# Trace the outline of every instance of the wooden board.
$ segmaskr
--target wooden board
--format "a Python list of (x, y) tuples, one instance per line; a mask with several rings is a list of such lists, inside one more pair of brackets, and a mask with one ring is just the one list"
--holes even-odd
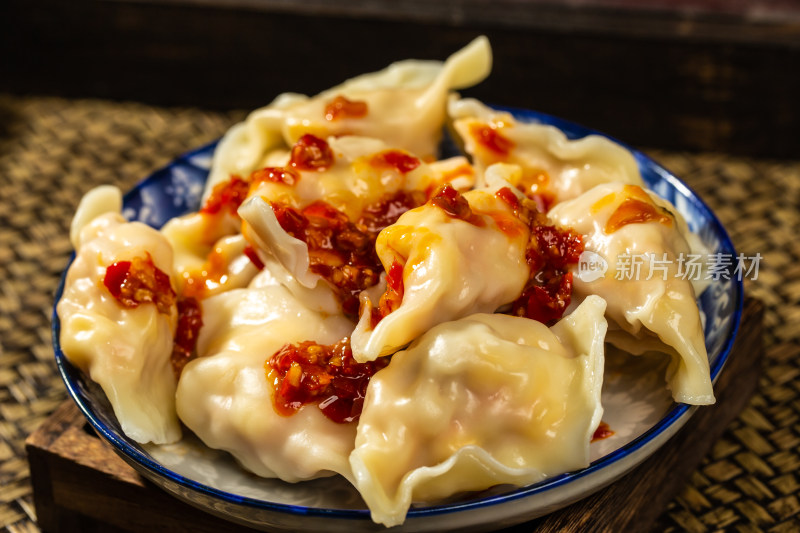
[[(72, 400), (61, 405), (45, 423), (29, 437), (26, 443), (39, 525), (45, 533), (140, 532), (226, 532), (243, 533), (253, 530), (233, 524), (194, 508), (176, 499), (144, 480), (107, 445), (92, 433)], [(605, 530), (610, 531), (646, 532), (668, 503), (685, 484), (686, 478), (697, 466), (727, 426), (743, 409), (756, 388), (761, 370), (763, 305), (749, 298), (746, 303), (740, 332), (730, 358), (716, 386), (717, 403), (713, 406), (700, 408), (681, 431), (667, 444), (630, 474), (592, 496), (562, 510), (507, 531), (523, 530), (540, 532)]]

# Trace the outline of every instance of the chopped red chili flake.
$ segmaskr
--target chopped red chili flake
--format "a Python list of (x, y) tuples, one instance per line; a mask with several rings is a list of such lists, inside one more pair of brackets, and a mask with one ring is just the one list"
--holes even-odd
[(290, 164), (293, 167), (301, 170), (316, 171), (323, 171), (331, 167), (334, 162), (334, 154), (327, 142), (320, 138), (310, 134), (305, 134), (296, 142), (291, 151)]
[(307, 244), (309, 252), (310, 270), (326, 279), (336, 288), (345, 313), (352, 316), (357, 316), (359, 306), (358, 295), (361, 291), (377, 283), (382, 268), (374, 247), (375, 236), (362, 231), (349, 221), (346, 215), (324, 202), (318, 201), (300, 210), (285, 205), (273, 204), (273, 210), (281, 227), (291, 235)]
[(478, 143), (497, 156), (504, 157), (508, 156), (510, 152), (515, 146), (514, 142), (501, 134), (499, 126), (475, 123), (471, 125), (470, 130), (471, 135)]
[(353, 357), (348, 337), (332, 345), (322, 345), (312, 341), (307, 341), (296, 344), (287, 344), (265, 361), (266, 378), (274, 384), (273, 404), (277, 412), (285, 416), (292, 415), (306, 404), (315, 403), (325, 416), (337, 423), (355, 422), (360, 416), (369, 381), (374, 374), (388, 364), (387, 357), (365, 363), (356, 363)]
[(246, 199), (250, 185), (249, 182), (236, 175), (232, 175), (228, 181), (219, 183), (213, 188), (211, 193), (200, 210), (200, 213), (215, 214), (226, 208), (231, 214), (236, 215), (238, 209), (242, 202)]
[(267, 167), (254, 171), (250, 176), (250, 180), (251, 186), (256, 186), (259, 182), (268, 181), (275, 183), (282, 183), (292, 187), (300, 179), (300, 175), (291, 168)]
[(418, 167), (422, 163), (419, 159), (405, 152), (398, 150), (385, 150), (372, 156), (369, 163), (376, 168), (393, 168), (404, 174), (410, 172)]
[(432, 197), (428, 203), (443, 210), (448, 216), (466, 221), (477, 226), (484, 226), (483, 220), (479, 215), (474, 214), (466, 198), (451, 185), (447, 183), (440, 188)]
[(353, 101), (349, 100), (342, 95), (338, 95), (325, 106), (325, 116), (326, 120), (331, 121), (337, 120), (343, 118), (361, 118), (367, 115), (368, 109), (368, 104), (364, 101)]
[(615, 434), (608, 424), (604, 422), (600, 422), (599, 426), (595, 431), (591, 440), (593, 442), (611, 437)]
[(526, 252), (526, 258), (530, 271), (530, 277), (521, 295), (512, 305), (512, 313), (518, 316), (524, 316), (550, 325), (560, 319), (571, 301), (572, 285), (572, 273), (567, 270), (572, 265), (576, 264), (583, 249), (582, 237), (570, 229), (564, 230), (548, 224), (545, 216), (540, 213), (532, 213), (530, 224), (531, 233)]
[(273, 203), (272, 208), (281, 227), (290, 235), (306, 243), (309, 250), (310, 270), (321, 276), (336, 288), (344, 313), (357, 318), (359, 310), (358, 294), (363, 290), (376, 284), (383, 269), (375, 249), (375, 241), (379, 232), (397, 220), (402, 213), (424, 202), (424, 193), (400, 191), (385, 195), (375, 203), (366, 206), (356, 224), (352, 223), (344, 213), (324, 201), (317, 201), (300, 210), (284, 204)]
[(194, 298), (180, 298), (177, 303), (178, 315), (178, 321), (176, 330), (171, 358), (172, 365), (176, 378), (180, 377), (184, 367), (190, 361), (196, 357), (196, 345), (199, 332), (203, 324), (202, 317), (202, 310), (198, 301)]
[(170, 314), (172, 306), (175, 302), (176, 295), (171, 286), (169, 276), (155, 266), (149, 253), (144, 257), (135, 257), (129, 261), (118, 261), (107, 267), (103, 283), (113, 297), (119, 301), (124, 307), (135, 308), (144, 303), (154, 303), (160, 313)]

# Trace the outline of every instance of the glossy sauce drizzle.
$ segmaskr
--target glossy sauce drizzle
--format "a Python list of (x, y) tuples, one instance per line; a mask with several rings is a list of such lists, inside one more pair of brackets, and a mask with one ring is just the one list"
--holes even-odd
[(361, 118), (367, 115), (368, 111), (368, 104), (364, 101), (355, 101), (349, 100), (342, 95), (338, 95), (326, 105), (324, 112), (326, 120), (333, 121), (344, 118)]
[(415, 169), (421, 164), (421, 160), (409, 154), (399, 150), (385, 150), (373, 155), (370, 159), (370, 165), (376, 169), (394, 169), (404, 174), (410, 172)]
[(469, 129), (471, 137), (481, 146), (484, 148), (498, 160), (504, 159), (508, 156), (515, 146), (514, 142), (509, 139), (502, 134), (502, 125), (475, 123), (470, 125)]
[[(656, 222), (670, 227), (674, 218), (670, 212), (654, 203), (644, 190), (637, 186), (631, 185), (625, 185), (623, 192), (626, 196), (609, 218), (606, 223), (604, 230), (606, 234), (611, 234), (629, 224)], [(603, 197), (592, 207), (593, 211), (597, 209), (597, 205), (605, 201)]]

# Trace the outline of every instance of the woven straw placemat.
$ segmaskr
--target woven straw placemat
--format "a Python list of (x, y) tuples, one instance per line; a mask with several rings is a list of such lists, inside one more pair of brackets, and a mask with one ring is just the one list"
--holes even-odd
[[(67, 396), (54, 364), (49, 328), (53, 294), (71, 252), (68, 236), (69, 221), (82, 194), (98, 184), (113, 183), (125, 190), (181, 153), (215, 139), (245, 114), (241, 112), (221, 113), (193, 109), (153, 107), (134, 103), (0, 95), (0, 526), (11, 532), (37, 531), (23, 441)], [(715, 211), (730, 232), (738, 251), (748, 256), (762, 254), (757, 280), (746, 280), (746, 294), (762, 299), (766, 306), (765, 370), (756, 396), (712, 450), (658, 523), (658, 531), (795, 531), (800, 530), (800, 448), (800, 349), (800, 242), (789, 237), (800, 221), (800, 161), (781, 162), (738, 158), (719, 154), (696, 154), (649, 151), (659, 161), (691, 185)]]

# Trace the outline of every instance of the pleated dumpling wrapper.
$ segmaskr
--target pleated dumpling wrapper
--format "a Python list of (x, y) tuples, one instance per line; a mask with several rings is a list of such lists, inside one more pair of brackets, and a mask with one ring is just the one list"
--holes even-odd
[(181, 432), (175, 409), (174, 397), (176, 381), (171, 362), (174, 332), (177, 324), (177, 310), (171, 277), (173, 257), (170, 245), (157, 230), (138, 222), (127, 222), (121, 215), (121, 192), (114, 187), (104, 186), (89, 192), (82, 200), (72, 224), (71, 238), (77, 254), (67, 274), (62, 297), (56, 307), (61, 323), (60, 344), (67, 359), (102, 387), (125, 434), (138, 442), (168, 443), (180, 439)]
[(386, 272), (387, 290), (378, 302), (373, 302), (367, 293), (363, 293), (359, 322), (350, 339), (356, 361), (369, 361), (395, 352), (438, 323), (454, 320), (476, 313), (490, 313), (518, 298), (529, 278), (530, 270), (526, 260), (526, 249), (530, 235), (529, 227), (514, 211), (513, 207), (497, 193), (503, 189), (513, 196), (507, 183), (500, 181), (484, 188), (470, 191), (461, 195), (450, 188), (444, 188), (427, 203), (400, 216), (396, 223), (385, 228), (376, 239), (376, 250)]
[(548, 125), (518, 121), (509, 113), (490, 108), (476, 100), (451, 98), (448, 110), (453, 126), (480, 173), (493, 163), (512, 163), (520, 166), (523, 171), (518, 182), (514, 184), (528, 196), (540, 203), (540, 210), (545, 211), (552, 205), (576, 197), (601, 183), (620, 182), (644, 186), (636, 161), (629, 150), (601, 135), (589, 135), (572, 141), (558, 128)]
[(350, 457), (356, 486), (369, 507), (374, 521), (390, 526), (402, 523), (411, 503), (436, 501), (459, 492), (482, 490), (498, 484), (524, 485), (589, 465), (589, 444), (603, 413), (600, 402), (604, 362), (603, 341), (606, 329), (604, 300), (590, 296), (572, 313), (549, 329), (539, 321), (499, 314), (478, 314), (434, 327), (405, 350), (395, 354), (388, 366), (374, 375), (368, 389), (356, 437), (356, 447)]
[(714, 399), (703, 327), (692, 280), (680, 271), (681, 257), (685, 258), (694, 251), (689, 242), (700, 242), (690, 232), (684, 220), (670, 203), (637, 186), (615, 183), (597, 186), (576, 199), (555, 206), (548, 214), (548, 218), (558, 224), (568, 226), (584, 236), (585, 251), (595, 253), (607, 263), (605, 274), (586, 272), (573, 276), (575, 299), (594, 294), (607, 299), (607, 314), (610, 324), (607, 340), (619, 348), (634, 354), (657, 350), (672, 357), (665, 379), (675, 401), (698, 405), (713, 404)]
[(258, 275), (249, 289), (236, 289), (202, 300), (203, 324), (197, 343), (197, 358), (185, 365), (177, 390), (177, 410), (182, 421), (209, 447), (228, 451), (247, 469), (262, 477), (275, 477), (291, 482), (337, 474), (351, 479), (348, 457), (353, 446), (356, 423), (338, 423), (328, 419), (315, 404), (306, 404), (290, 416), (279, 414), (273, 404), (273, 382), (268, 379), (266, 365), (271, 356), (285, 344), (305, 341), (311, 338), (322, 344), (335, 343), (349, 334), (353, 324), (345, 318), (312, 311), (303, 305), (285, 288), (277, 283), (266, 272)]
[(251, 113), (245, 121), (232, 127), (223, 138), (216, 150), (205, 195), (218, 183), (228, 179), (231, 174), (246, 175), (259, 168), (287, 159), (287, 150), (307, 133), (323, 138), (348, 134), (378, 138), (393, 146), (427, 158), (436, 155), (446, 115), (447, 99), (451, 91), (472, 86), (484, 80), (490, 73), (492, 61), (491, 47), (486, 37), (479, 37), (443, 62), (408, 60), (395, 63), (381, 71), (359, 76), (310, 98), (303, 95), (288, 93), (280, 95), (269, 105)]

